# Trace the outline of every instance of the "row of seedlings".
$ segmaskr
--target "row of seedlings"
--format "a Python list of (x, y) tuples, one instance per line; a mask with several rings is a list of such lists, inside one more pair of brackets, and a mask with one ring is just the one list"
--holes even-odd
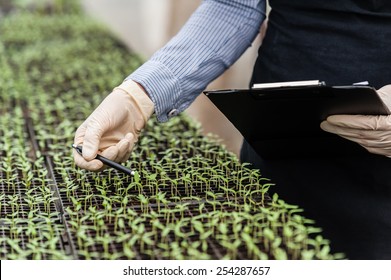
[[(151, 120), (131, 158), (126, 164), (137, 171), (137, 176), (128, 177), (109, 169), (99, 173), (87, 172), (74, 167), (70, 146), (76, 128), (88, 115), (110, 89), (120, 82), (124, 74), (140, 65), (140, 59), (130, 53), (102, 29), (79, 15), (47, 16), (28, 14), (21, 14), (10, 17), (1, 24), (0, 29), (8, 63), (17, 79), (15, 83), (29, 84), (15, 98), (23, 100), (21, 108), (28, 112), (20, 118), (32, 127), (30, 136), (36, 140), (39, 156), (48, 159), (48, 164), (41, 168), (54, 179), (63, 225), (62, 232), (73, 250), (65, 255), (73, 258), (88, 259), (316, 259), (331, 259), (339, 256), (330, 254), (329, 242), (323, 239), (312, 222), (302, 217), (298, 207), (288, 205), (276, 197), (270, 198), (266, 192), (271, 184), (256, 170), (249, 169), (215, 142), (202, 137), (197, 126), (183, 116), (164, 124), (157, 124), (156, 120)], [(59, 250), (58, 256), (64, 256), (64, 252)]]

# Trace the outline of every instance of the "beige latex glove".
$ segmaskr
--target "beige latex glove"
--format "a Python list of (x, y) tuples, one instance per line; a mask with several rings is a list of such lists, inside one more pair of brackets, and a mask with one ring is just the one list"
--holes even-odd
[[(321, 123), (321, 128), (328, 132), (334, 133), (342, 137), (355, 142), (362, 146), (372, 153), (391, 157), (391, 115), (367, 116), (369, 115), (335, 115), (327, 117), (327, 120)], [(384, 104), (391, 110), (391, 85), (387, 85), (377, 91)]]
[(73, 154), (76, 165), (82, 168), (93, 171), (98, 171), (103, 169), (103, 162), (94, 159), (98, 153), (103, 156), (118, 163), (124, 162), (128, 159), (142, 129), (153, 113), (154, 109), (154, 105), (144, 90), (134, 81), (128, 80), (117, 87), (111, 92), (75, 132), (74, 143), (83, 147), (83, 158), (74, 149)]

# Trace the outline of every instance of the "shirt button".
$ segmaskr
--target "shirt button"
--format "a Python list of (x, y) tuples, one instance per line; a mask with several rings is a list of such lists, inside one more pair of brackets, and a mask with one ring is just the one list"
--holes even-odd
[(172, 109), (167, 115), (169, 116), (167, 117), (172, 117), (177, 115), (178, 113), (177, 109)]

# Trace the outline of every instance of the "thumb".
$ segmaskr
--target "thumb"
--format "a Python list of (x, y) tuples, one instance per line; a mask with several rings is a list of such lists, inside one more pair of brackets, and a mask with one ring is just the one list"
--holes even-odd
[(377, 91), (378, 94), (384, 104), (391, 110), (391, 85), (388, 85), (384, 86), (378, 90)]

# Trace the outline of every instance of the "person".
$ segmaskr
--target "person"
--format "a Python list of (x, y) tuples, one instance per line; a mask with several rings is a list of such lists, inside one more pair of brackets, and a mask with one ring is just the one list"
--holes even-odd
[[(122, 162), (128, 158), (137, 139), (147, 120), (155, 113), (161, 123), (181, 113), (209, 83), (232, 65), (251, 44), (266, 17), (266, 0), (204, 0), (177, 35), (151, 57), (148, 61), (127, 77), (123, 83), (112, 91), (76, 131), (74, 143), (83, 145), (83, 157), (74, 152), (75, 163), (80, 167), (90, 170), (101, 170), (102, 163), (93, 159), (98, 152), (112, 160)], [(276, 183), (275, 190), (284, 200), (304, 207), (306, 216), (315, 219), (324, 231), (324, 237), (331, 239), (331, 248), (336, 252), (344, 252), (349, 259), (391, 259), (391, 151), (391, 116), (335, 115), (329, 117), (320, 124), (323, 130), (342, 136), (361, 145), (369, 151), (361, 156), (337, 156), (329, 158), (298, 158), (265, 160), (257, 156), (248, 144), (244, 141), (241, 152), (241, 160), (252, 163)], [(271, 11), (268, 17), (268, 28), (253, 69), (251, 84), (269, 82), (308, 80), (321, 80), (334, 85), (347, 85), (355, 82), (367, 80), (376, 88), (385, 104), (391, 109), (391, 50), (391, 2), (386, 0), (345, 0), (339, 1), (309, 0), (270, 0)]]

